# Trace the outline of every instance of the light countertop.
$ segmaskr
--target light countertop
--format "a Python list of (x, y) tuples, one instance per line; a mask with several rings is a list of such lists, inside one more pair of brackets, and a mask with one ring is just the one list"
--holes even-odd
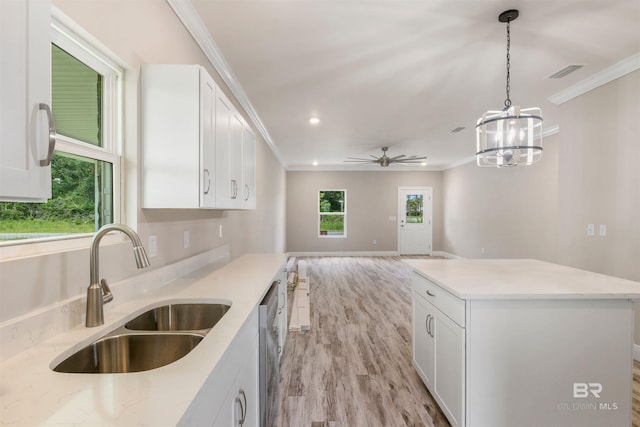
[[(87, 426), (110, 425), (140, 425), (157, 426), (176, 425), (254, 308), (259, 304), (276, 274), (286, 261), (285, 254), (252, 254), (243, 256), (219, 269), (207, 266), (170, 283), (153, 293), (128, 301), (105, 313), (105, 325), (91, 329), (78, 326), (18, 354), (0, 364), (0, 425), (82, 425)], [(176, 362), (150, 371), (122, 374), (66, 374), (52, 371), (51, 367), (66, 356), (126, 322), (150, 307), (158, 306), (160, 302), (195, 302), (231, 302), (231, 308), (220, 321), (190, 353)], [(113, 298), (119, 298), (116, 289)]]
[(420, 274), (459, 298), (466, 299), (633, 299), (640, 299), (640, 282), (632, 281), (541, 261), (526, 259), (450, 259), (446, 260), (415, 259), (403, 261)]

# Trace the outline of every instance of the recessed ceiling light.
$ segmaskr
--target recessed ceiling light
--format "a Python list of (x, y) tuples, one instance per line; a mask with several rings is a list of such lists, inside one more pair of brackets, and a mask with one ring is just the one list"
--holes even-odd
[(426, 166), (426, 162), (421, 162), (420, 165), (422, 166)]
[(309, 123), (313, 125), (315, 125), (319, 124), (320, 120), (318, 117), (312, 117), (309, 119)]
[(318, 166), (318, 161), (313, 161), (312, 165), (314, 166)]

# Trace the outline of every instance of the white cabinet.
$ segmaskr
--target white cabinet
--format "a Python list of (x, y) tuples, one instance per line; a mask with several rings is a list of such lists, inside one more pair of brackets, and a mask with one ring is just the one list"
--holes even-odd
[(142, 65), (141, 81), (142, 136), (143, 140), (142, 157), (143, 208), (215, 208), (214, 176), (215, 170), (214, 112), (216, 87), (215, 83), (203, 67), (196, 65)]
[(230, 101), (222, 91), (218, 89), (216, 103), (216, 206), (221, 208), (240, 209), (255, 209), (256, 202), (255, 181), (255, 135), (243, 118), (234, 108)]
[(212, 425), (221, 427), (252, 426), (259, 426), (259, 403), (258, 380), (258, 349), (259, 351), (258, 335), (256, 334), (251, 345), (245, 348), (240, 360), (238, 360), (240, 368), (233, 384), (229, 387), (229, 391), (222, 405), (220, 412)]
[(417, 274), (413, 274), (413, 362), (414, 366), (452, 426), (464, 426), (465, 355), (465, 312), (464, 302)]
[(256, 307), (235, 338), (178, 424), (182, 426), (191, 426), (195, 427), (210, 426), (228, 427), (241, 425), (245, 427), (257, 427), (259, 423), (259, 388), (258, 365), (259, 337), (258, 308)]
[(51, 197), (51, 174), (49, 165), (55, 143), (55, 128), (49, 107), (50, 103), (50, 58), (51, 54), (50, 29), (50, 3), (46, 0), (4, 1), (0, 2), (0, 86), (0, 200), (7, 201), (43, 202)]
[[(256, 138), (251, 128), (244, 122), (242, 145), (243, 149), (242, 156), (243, 160), (242, 167), (242, 179), (243, 187), (242, 197), (243, 208), (248, 209), (256, 209)], [(286, 285), (285, 287), (285, 298), (286, 296)]]
[(141, 84), (142, 112), (142, 181), (143, 187), (142, 208), (192, 208), (255, 209), (255, 136), (242, 117), (203, 67), (196, 65), (175, 65), (151, 64), (142, 66)]
[(434, 385), (434, 363), (435, 359), (434, 342), (434, 337), (431, 336), (431, 330), (434, 319), (432, 306), (419, 297), (414, 297), (413, 302), (413, 364), (426, 385), (430, 390)]

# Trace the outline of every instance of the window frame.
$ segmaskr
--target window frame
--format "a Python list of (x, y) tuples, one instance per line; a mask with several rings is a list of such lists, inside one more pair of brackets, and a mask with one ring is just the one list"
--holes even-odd
[(113, 222), (120, 222), (121, 206), (121, 159), (122, 147), (123, 87), (122, 83), (124, 71), (117, 62), (111, 59), (109, 54), (102, 51), (80, 36), (59, 20), (52, 16), (51, 29), (51, 43), (56, 45), (103, 76), (102, 137), (102, 148), (64, 135), (57, 135), (56, 150), (62, 152), (111, 163), (113, 170)]
[[(123, 151), (124, 89), (124, 73), (128, 68), (125, 63), (86, 31), (53, 6), (49, 31), (51, 44), (55, 44), (103, 76), (102, 137), (102, 147), (97, 146), (59, 134), (56, 138), (56, 151), (75, 155), (112, 164), (112, 199), (113, 222), (120, 222), (123, 216), (122, 201), (125, 196), (122, 174), (124, 166), (122, 156)], [(0, 261), (74, 249), (87, 246), (95, 232), (0, 242)], [(118, 234), (114, 236), (105, 236), (105, 241), (116, 242), (124, 239)]]
[[(347, 238), (347, 189), (318, 189), (316, 201), (318, 214), (317, 220), (318, 218), (317, 228), (318, 238)], [(344, 201), (343, 212), (321, 212), (320, 207), (320, 192), (342, 192)], [(321, 234), (320, 226), (321, 226), (321, 215), (339, 215), (343, 216), (343, 223), (344, 227), (342, 235), (325, 235)]]

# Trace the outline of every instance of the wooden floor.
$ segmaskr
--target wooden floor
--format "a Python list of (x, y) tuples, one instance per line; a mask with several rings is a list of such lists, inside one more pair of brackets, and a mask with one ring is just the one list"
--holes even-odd
[[(311, 299), (311, 331), (289, 333), (281, 366), (280, 403), (276, 425), (284, 427), (431, 426), (449, 426), (448, 422), (414, 370), (411, 360), (411, 295), (409, 271), (397, 258), (385, 257), (307, 257)], [(640, 364), (634, 362), (633, 405), (633, 427), (640, 427)]]

